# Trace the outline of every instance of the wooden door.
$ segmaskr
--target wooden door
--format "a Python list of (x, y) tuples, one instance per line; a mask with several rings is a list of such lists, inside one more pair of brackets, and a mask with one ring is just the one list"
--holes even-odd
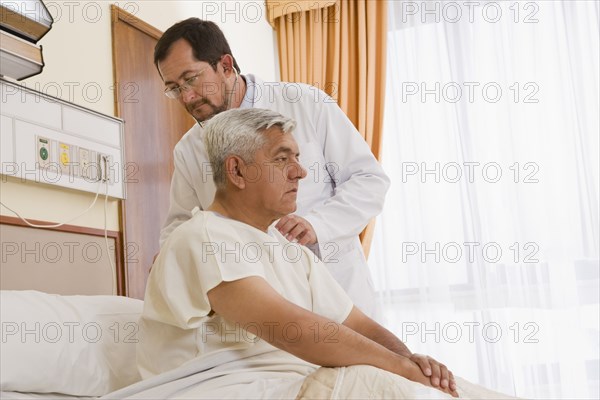
[(179, 104), (163, 95), (164, 86), (153, 63), (154, 47), (162, 32), (123, 10), (111, 5), (115, 106), (115, 114), (125, 121), (125, 159), (126, 199), (121, 204), (121, 227), (124, 237), (125, 263), (127, 274), (127, 293), (130, 297), (143, 298), (147, 278), (154, 255), (158, 253), (159, 232), (168, 211), (170, 182), (173, 170), (172, 150), (183, 134), (193, 125), (194, 121)]

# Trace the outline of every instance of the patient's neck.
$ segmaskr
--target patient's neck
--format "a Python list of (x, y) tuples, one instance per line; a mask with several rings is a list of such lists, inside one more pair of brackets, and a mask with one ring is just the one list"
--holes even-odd
[(257, 208), (241, 199), (235, 198), (235, 196), (228, 196), (218, 189), (212, 204), (207, 209), (207, 210), (216, 212), (226, 217), (245, 223), (258, 229), (264, 232), (267, 232), (268, 228), (277, 218), (269, 218), (264, 216)]

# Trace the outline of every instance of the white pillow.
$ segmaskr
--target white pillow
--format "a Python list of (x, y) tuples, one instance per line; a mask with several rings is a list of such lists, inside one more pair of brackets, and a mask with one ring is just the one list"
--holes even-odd
[(0, 318), (1, 324), (0, 359), (0, 390), (5, 391), (51, 393), (51, 392), (82, 396), (101, 396), (141, 380), (136, 365), (136, 344), (138, 337), (138, 322), (142, 309), (143, 301), (117, 296), (67, 296), (53, 295), (35, 291), (0, 291)]

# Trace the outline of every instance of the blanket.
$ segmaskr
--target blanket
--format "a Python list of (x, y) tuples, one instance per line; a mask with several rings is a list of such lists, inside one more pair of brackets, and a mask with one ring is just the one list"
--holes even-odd
[[(409, 380), (405, 378), (371, 366), (363, 365), (335, 368), (321, 367), (305, 379), (295, 400), (322, 399), (442, 399), (452, 399), (453, 397), (438, 390)], [(468, 382), (456, 376), (457, 390), (461, 399), (515, 399), (512, 397), (498, 393)]]

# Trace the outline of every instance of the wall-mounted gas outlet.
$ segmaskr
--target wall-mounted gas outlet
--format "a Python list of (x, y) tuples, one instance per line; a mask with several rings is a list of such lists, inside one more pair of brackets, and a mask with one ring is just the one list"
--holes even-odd
[(39, 167), (45, 169), (49, 167), (51, 162), (51, 141), (48, 139), (43, 137), (37, 136), (37, 160)]
[(67, 176), (71, 174), (70, 167), (71, 169), (71, 146), (67, 144), (63, 143), (59, 143), (59, 165), (61, 169), (61, 172)]

